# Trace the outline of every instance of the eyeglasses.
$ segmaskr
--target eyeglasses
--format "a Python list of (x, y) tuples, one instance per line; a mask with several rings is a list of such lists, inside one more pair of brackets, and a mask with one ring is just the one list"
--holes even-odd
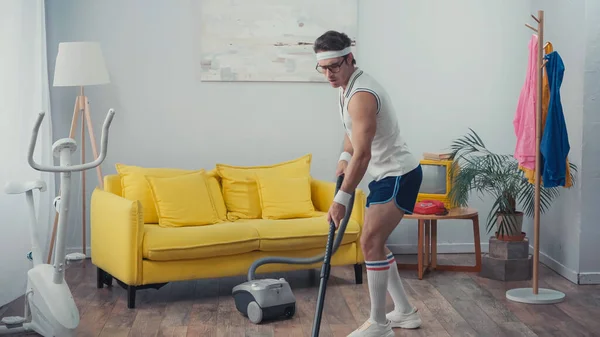
[(348, 56), (344, 56), (343, 60), (338, 63), (325, 66), (318, 65), (317, 63), (316, 68), (316, 69), (318, 72), (323, 74), (324, 73), (328, 70), (333, 73), (335, 73), (339, 72), (340, 68), (345, 61), (346, 63), (347, 57)]

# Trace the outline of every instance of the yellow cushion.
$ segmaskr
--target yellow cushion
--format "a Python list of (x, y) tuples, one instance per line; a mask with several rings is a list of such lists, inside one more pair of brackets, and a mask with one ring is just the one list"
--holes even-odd
[(241, 179), (237, 180), (222, 177), (222, 188), (224, 200), (228, 211), (227, 214), (227, 219), (230, 221), (234, 221), (238, 219), (251, 219), (260, 218), (261, 214), (260, 201), (257, 193), (255, 180), (244, 180)]
[[(257, 230), (260, 240), (260, 251), (278, 251), (301, 250), (315, 248), (320, 248), (324, 251), (327, 241), (329, 230), (329, 225), (327, 221), (325, 212), (315, 212), (320, 215), (308, 218), (301, 218), (281, 220), (247, 219), (238, 220), (237, 223), (244, 224)], [(348, 243), (357, 241), (360, 234), (360, 226), (356, 220), (351, 219), (348, 223), (341, 245)]]
[[(139, 200), (142, 206), (144, 219), (144, 223), (158, 223), (158, 218), (152, 194), (145, 176), (149, 175), (157, 177), (168, 177), (202, 171), (203, 170), (191, 170), (175, 168), (148, 168), (137, 166), (117, 163), (116, 168), (121, 181), (121, 196), (130, 200)], [(215, 170), (207, 172), (209, 186), (215, 207), (221, 220), (226, 220), (226, 207), (222, 195), (217, 172)]]
[(302, 218), (314, 216), (315, 210), (311, 197), (311, 181), (310, 177), (281, 177), (268, 174), (256, 173), (256, 179), (260, 200), (262, 215), (262, 219), (279, 219)]
[[(149, 223), (144, 226), (145, 232), (142, 248), (143, 258), (158, 261), (165, 261), (195, 259), (219, 256), (241, 254), (259, 249), (259, 238), (256, 230), (244, 224), (229, 222), (224, 222), (216, 224), (203, 226), (177, 227), (163, 227)], [(219, 269), (218, 265), (212, 267)]]
[(212, 200), (220, 220), (225, 221), (227, 220), (227, 211), (225, 203), (222, 195), (220, 179), (218, 173), (215, 168), (214, 170), (207, 171), (205, 176), (208, 186)]
[(220, 163), (216, 165), (216, 169), (221, 179), (224, 200), (228, 211), (227, 216), (228, 220), (234, 221), (238, 219), (254, 219), (261, 218), (262, 213), (255, 175), (258, 171), (262, 174), (268, 174), (285, 177), (310, 177), (311, 154), (307, 154), (299, 158), (272, 165), (256, 166), (237, 166), (224, 164)]
[(180, 175), (170, 177), (160, 177), (146, 176), (153, 198), (158, 217), (158, 225), (166, 227), (175, 227), (190, 226), (214, 224), (220, 221), (212, 200), (205, 177), (204, 171)]

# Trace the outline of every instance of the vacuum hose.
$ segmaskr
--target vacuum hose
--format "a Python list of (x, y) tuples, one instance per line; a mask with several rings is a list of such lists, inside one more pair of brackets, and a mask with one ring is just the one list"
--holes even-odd
[[(339, 225), (338, 232), (333, 243), (333, 248), (331, 245), (333, 233), (335, 232), (335, 225), (333, 221), (331, 221), (329, 234), (327, 244), (327, 248), (325, 253), (317, 256), (306, 258), (274, 257), (266, 257), (255, 261), (250, 267), (248, 273), (248, 281), (254, 280), (255, 278), (256, 269), (262, 265), (271, 263), (296, 264), (313, 264), (324, 260), (329, 261), (330, 257), (332, 257), (327, 254), (334, 255), (338, 248), (344, 235), (348, 223), (350, 219), (353, 207), (355, 195), (355, 191), (353, 191), (344, 217)], [(338, 177), (334, 195), (337, 193), (341, 186), (344, 178), (343, 174)]]

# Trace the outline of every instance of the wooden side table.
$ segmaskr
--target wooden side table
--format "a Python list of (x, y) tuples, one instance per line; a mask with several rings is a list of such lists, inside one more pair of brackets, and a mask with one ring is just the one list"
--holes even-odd
[[(448, 214), (439, 216), (437, 215), (407, 214), (403, 217), (406, 219), (414, 219), (418, 220), (418, 264), (398, 264), (398, 268), (402, 269), (405, 268), (418, 270), (418, 278), (422, 279), (425, 272), (432, 270), (479, 272), (481, 269), (481, 252), (478, 211), (472, 208), (455, 208), (450, 210)], [(438, 220), (451, 220), (454, 219), (471, 219), (473, 224), (475, 254), (476, 262), (474, 266), (441, 265), (437, 264), (437, 224)]]

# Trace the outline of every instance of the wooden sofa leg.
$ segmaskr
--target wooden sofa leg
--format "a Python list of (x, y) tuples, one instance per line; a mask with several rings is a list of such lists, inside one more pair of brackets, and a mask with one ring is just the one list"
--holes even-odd
[(104, 275), (105, 273), (101, 268), (97, 267), (97, 287), (98, 289), (103, 288), (104, 282)]
[(98, 267), (97, 268), (97, 288), (103, 288), (104, 284), (111, 288), (112, 284), (113, 277), (105, 271)]
[(134, 309), (135, 307), (136, 288), (136, 286), (134, 286), (128, 285), (127, 288), (128, 304), (128, 308), (130, 309)]
[(354, 267), (355, 276), (355, 280), (356, 284), (361, 284), (363, 283), (362, 264), (355, 264)]
[(168, 283), (159, 283), (136, 286), (126, 284), (119, 279), (115, 279), (118, 285), (127, 291), (128, 305), (128, 309), (135, 309), (135, 304), (136, 294), (137, 290), (141, 290), (148, 289), (152, 288), (158, 290)]

